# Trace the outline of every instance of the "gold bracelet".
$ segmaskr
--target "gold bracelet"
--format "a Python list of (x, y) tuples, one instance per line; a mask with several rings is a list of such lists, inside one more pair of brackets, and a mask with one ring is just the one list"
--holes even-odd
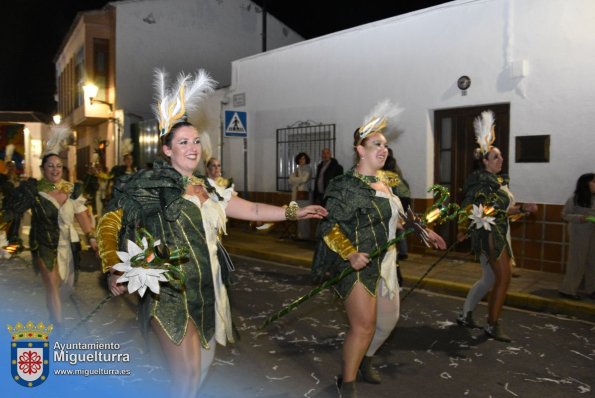
[(297, 214), (298, 209), (299, 211), (299, 207), (298, 205), (295, 201), (291, 201), (288, 207), (286, 207), (285, 212), (285, 216), (286, 220), (295, 221), (298, 219)]
[(85, 237), (88, 244), (90, 244), (90, 241), (91, 239), (95, 239), (96, 241), (96, 237), (94, 232), (87, 232), (86, 234), (85, 232)]

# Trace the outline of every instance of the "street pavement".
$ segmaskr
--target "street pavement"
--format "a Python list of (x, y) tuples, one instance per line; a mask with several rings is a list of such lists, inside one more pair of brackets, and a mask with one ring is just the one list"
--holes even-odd
[[(484, 397), (567, 397), (592, 395), (595, 382), (594, 362), (595, 356), (594, 323), (570, 317), (506, 308), (503, 314), (504, 325), (514, 341), (509, 344), (488, 340), (480, 330), (470, 331), (455, 324), (454, 319), (462, 304), (461, 298), (439, 294), (428, 290), (416, 290), (402, 302), (400, 321), (394, 333), (378, 353), (378, 367), (384, 380), (381, 385), (359, 384), (360, 397), (432, 397), (455, 396)], [(237, 256), (233, 256), (236, 269), (230, 295), (234, 322), (241, 338), (236, 343), (217, 348), (215, 360), (199, 396), (206, 398), (259, 397), (336, 397), (334, 378), (340, 370), (340, 352), (347, 326), (341, 303), (328, 291), (323, 292), (266, 328), (260, 328), (266, 318), (312, 288), (308, 268)], [(118, 343), (132, 358), (128, 364), (114, 364), (115, 368), (130, 368), (132, 376), (97, 376), (76, 378), (53, 375), (30, 396), (91, 397), (165, 396), (170, 386), (170, 378), (153, 333), (143, 337), (136, 319), (137, 295), (127, 295), (112, 299), (66, 340), (55, 335), (53, 341)], [(43, 286), (30, 267), (30, 254), (22, 253), (18, 258), (0, 262), (0, 320), (5, 324), (28, 320), (37, 321), (47, 319)], [(64, 298), (66, 327), (70, 329), (95, 307), (107, 293), (96, 259), (87, 254), (74, 293)], [(9, 380), (11, 374), (5, 370), (0, 377), (0, 382), (8, 396), (20, 396), (24, 388)], [(484, 321), (485, 306), (481, 305), (477, 312), (477, 320)], [(54, 368), (69, 368), (66, 364), (51, 363)], [(60, 386), (60, 395), (47, 393)]]
[[(459, 396), (480, 397), (565, 397), (591, 395), (595, 381), (593, 362), (595, 355), (594, 324), (555, 316), (506, 308), (503, 314), (504, 325), (514, 341), (509, 344), (488, 340), (481, 330), (470, 331), (455, 324), (454, 320), (462, 303), (461, 299), (420, 290), (407, 297), (401, 304), (401, 318), (395, 331), (378, 353), (378, 368), (384, 380), (381, 385), (359, 384), (360, 397), (455, 397)], [(236, 256), (236, 281), (231, 290), (232, 305), (235, 312), (234, 319), (242, 337), (238, 344), (218, 351), (217, 363), (213, 368), (202, 397), (335, 397), (334, 377), (340, 372), (341, 347), (348, 326), (341, 304), (328, 290), (315, 296), (287, 315), (264, 329), (259, 329), (266, 318), (293, 300), (303, 295), (311, 288), (308, 270)], [(477, 319), (483, 323), (486, 309), (483, 304), (477, 311)]]
[[(522, 309), (548, 313), (595, 322), (595, 301), (585, 296), (580, 301), (565, 299), (559, 296), (557, 292), (564, 275), (561, 274), (515, 268), (506, 300), (506, 305)], [(408, 259), (400, 262), (405, 287), (409, 288), (417, 284), (422, 276), (425, 276), (420, 287), (438, 293), (448, 294), (460, 297), (465, 297), (470, 288), (481, 276), (481, 267), (471, 256), (452, 253), (433, 267), (426, 276), (427, 272), (439, 258), (442, 252), (429, 250), (424, 254), (410, 253)], [(230, 253), (304, 267), (310, 268), (315, 245), (313, 241), (296, 240), (288, 238), (279, 238), (289, 236), (287, 230), (281, 233), (274, 231), (267, 233), (261, 233), (253, 229), (245, 228), (241, 223), (228, 228), (228, 235), (224, 236), (224, 245)]]

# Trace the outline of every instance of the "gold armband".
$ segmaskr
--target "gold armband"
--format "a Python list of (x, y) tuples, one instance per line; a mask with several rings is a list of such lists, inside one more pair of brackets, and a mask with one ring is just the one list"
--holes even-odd
[(299, 207), (298, 205), (295, 201), (291, 201), (288, 207), (286, 207), (285, 212), (285, 216), (286, 220), (295, 221), (298, 219), (297, 214), (298, 209), (299, 211)]
[(347, 260), (348, 256), (354, 253), (358, 250), (353, 246), (349, 240), (345, 235), (340, 228), (338, 224), (335, 224), (331, 230), (322, 238), (330, 249), (338, 254), (343, 260)]
[(112, 266), (120, 262), (121, 262), (116, 252), (118, 249), (118, 238), (122, 223), (123, 209), (117, 209), (119, 210), (109, 212), (100, 218), (97, 228), (97, 240), (99, 251), (99, 255), (101, 259), (103, 272), (108, 272)]

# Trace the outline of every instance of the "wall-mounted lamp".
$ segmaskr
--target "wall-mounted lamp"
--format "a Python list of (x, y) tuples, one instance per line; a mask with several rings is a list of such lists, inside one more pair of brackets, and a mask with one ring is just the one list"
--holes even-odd
[(54, 114), (52, 117), (54, 124), (59, 125), (61, 122), (61, 115), (59, 114)]
[(95, 103), (99, 103), (104, 104), (109, 106), (110, 112), (113, 112), (113, 104), (106, 101), (100, 100), (95, 98), (98, 92), (98, 87), (92, 83), (88, 83), (83, 86), (84, 95), (88, 97), (91, 105)]

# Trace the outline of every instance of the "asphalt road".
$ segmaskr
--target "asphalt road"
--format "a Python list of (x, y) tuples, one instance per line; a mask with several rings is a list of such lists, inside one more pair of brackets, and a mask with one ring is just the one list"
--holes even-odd
[[(577, 320), (557, 318), (549, 315), (506, 309), (503, 314), (504, 325), (514, 341), (508, 344), (486, 339), (481, 330), (471, 331), (455, 325), (454, 320), (462, 303), (460, 299), (419, 291), (412, 294), (402, 303), (401, 318), (394, 333), (378, 353), (378, 367), (384, 380), (381, 385), (359, 384), (360, 397), (592, 397), (595, 384), (595, 325)], [(265, 329), (258, 328), (268, 316), (312, 288), (307, 270), (235, 256), (235, 283), (231, 290), (232, 312), (241, 339), (235, 344), (217, 348), (217, 356), (199, 396), (207, 398), (238, 397), (335, 397), (334, 377), (340, 370), (341, 347), (347, 325), (342, 306), (329, 292), (323, 292)], [(144, 340), (135, 318), (136, 295), (112, 299), (70, 337), (69, 341), (119, 342), (122, 352), (130, 353), (132, 376), (96, 376), (68, 382), (72, 386), (64, 396), (79, 396), (84, 391), (109, 390), (112, 397), (138, 395), (140, 387), (148, 388), (149, 396), (162, 395), (169, 387), (169, 377), (153, 335)], [(8, 324), (16, 319), (46, 318), (43, 286), (24, 260), (13, 260), (0, 263), (0, 298), (4, 304), (0, 310), (1, 321)], [(71, 327), (105, 296), (99, 272), (91, 267), (82, 273), (73, 295), (64, 301), (67, 326)], [(53, 383), (65, 383), (65, 377), (52, 376), (45, 384), (51, 387)], [(480, 306), (477, 319), (484, 319), (485, 307)], [(51, 396), (40, 386), (38, 396)]]

